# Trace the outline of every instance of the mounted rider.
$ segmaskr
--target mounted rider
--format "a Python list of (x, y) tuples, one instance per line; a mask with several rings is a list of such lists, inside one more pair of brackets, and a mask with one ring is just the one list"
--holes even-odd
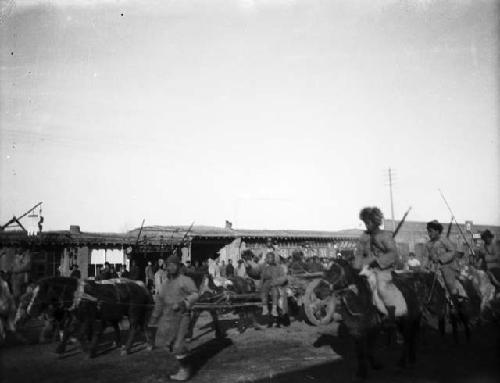
[(499, 244), (493, 242), (494, 235), (492, 234), (490, 230), (486, 230), (481, 233), (481, 238), (483, 242), (482, 246), (478, 249), (478, 257), (481, 263), (480, 268), (487, 272), (492, 280), (493, 280), (494, 284), (500, 287), (500, 248)]
[(457, 256), (457, 250), (456, 245), (445, 237), (442, 237), (443, 225), (436, 220), (434, 220), (427, 223), (427, 232), (430, 238), (425, 246), (427, 258), (424, 267), (435, 272), (440, 272), (443, 278), (444, 284), (451, 298), (453, 303), (458, 303), (457, 299), (459, 294), (457, 282), (460, 272)]
[[(374, 296), (374, 300), (379, 310), (384, 314), (386, 314), (390, 322), (394, 321), (396, 316), (400, 316), (406, 314), (407, 310), (406, 304), (403, 296), (401, 292), (392, 282), (392, 273), (395, 269), (396, 262), (398, 258), (398, 253), (392, 232), (380, 229), (383, 219), (383, 214), (378, 207), (365, 207), (359, 212), (359, 217), (365, 224), (366, 230), (361, 236), (357, 247), (353, 266), (358, 269), (368, 266), (369, 270), (374, 274), (376, 285)], [(378, 301), (379, 297), (383, 303), (382, 306)]]

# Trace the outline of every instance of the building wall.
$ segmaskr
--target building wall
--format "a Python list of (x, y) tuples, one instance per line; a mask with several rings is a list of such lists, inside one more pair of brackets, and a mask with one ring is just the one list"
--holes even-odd
[[(426, 228), (426, 222), (409, 221), (404, 223), (396, 238), (396, 242), (400, 244), (404, 244), (408, 245), (408, 250), (415, 253), (417, 255), (423, 251), (423, 245), (429, 240)], [(488, 229), (494, 234), (496, 240), (500, 239), (500, 227), (496, 226), (472, 225), (472, 229), (469, 233), (466, 229), (465, 224), (459, 224), (468, 242), (473, 248), (479, 246), (482, 241), (478, 238), (481, 232)], [(468, 248), (456, 225), (453, 225), (450, 234), (449, 239), (456, 244), (459, 251), (468, 254)], [(384, 220), (384, 227), (392, 230), (392, 220)], [(444, 228), (443, 235), (446, 235), (448, 230), (449, 222), (447, 223), (442, 223)]]
[[(274, 252), (285, 258), (289, 258), (295, 250), (299, 249), (303, 252), (306, 258), (314, 256), (322, 257), (335, 257), (339, 252), (353, 249), (355, 245), (355, 241), (336, 241), (332, 240), (322, 241), (296, 240), (283, 240), (275, 239)], [(244, 241), (238, 239), (234, 240), (231, 244), (227, 245), (220, 250), (220, 255), (219, 260), (227, 262), (230, 258), (234, 265), (241, 257), (241, 253), (247, 249), (251, 250), (255, 255), (260, 257), (268, 251), (267, 242), (267, 238), (261, 238)]]

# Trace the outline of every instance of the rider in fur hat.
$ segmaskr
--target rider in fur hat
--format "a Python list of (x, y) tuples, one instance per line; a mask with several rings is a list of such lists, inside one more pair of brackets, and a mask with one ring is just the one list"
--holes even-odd
[(401, 293), (392, 282), (392, 277), (391, 273), (395, 268), (396, 261), (398, 258), (398, 253), (395, 241), (391, 232), (380, 228), (383, 221), (383, 214), (378, 207), (365, 207), (359, 212), (359, 217), (365, 225), (366, 230), (361, 236), (356, 252), (354, 267), (360, 269), (364, 266), (368, 266), (375, 273), (377, 293), (385, 305), (389, 321), (393, 323), (396, 316), (402, 315), (406, 313), (406, 304)]

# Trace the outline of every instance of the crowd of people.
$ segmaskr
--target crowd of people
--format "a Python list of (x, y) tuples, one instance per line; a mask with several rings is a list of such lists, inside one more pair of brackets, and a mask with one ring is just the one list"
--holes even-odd
[[(190, 310), (199, 298), (199, 291), (190, 275), (197, 273), (211, 276), (214, 281), (229, 280), (237, 278), (252, 279), (261, 298), (262, 315), (270, 318), (271, 324), (280, 314), (286, 317), (288, 313), (288, 299), (287, 284), (292, 277), (307, 273), (319, 273), (329, 269), (334, 259), (313, 256), (306, 259), (303, 252), (298, 248), (289, 259), (281, 256), (273, 244), (269, 243), (265, 250), (257, 254), (248, 249), (243, 251), (239, 260), (208, 260), (201, 263), (183, 262), (174, 254), (165, 259), (161, 258), (154, 262), (149, 260), (143, 273), (133, 261), (130, 273), (123, 265), (118, 271), (107, 262), (97, 275), (95, 280), (104, 280), (116, 278), (142, 279), (145, 285), (154, 296), (155, 306), (150, 324), (161, 328), (164, 334), (163, 338), (179, 360), (180, 370), (170, 377), (175, 380), (187, 380), (190, 376), (190, 369), (184, 361), (188, 353), (185, 340), (191, 315)], [(351, 262), (354, 268), (360, 270), (369, 269), (373, 274), (376, 282), (374, 286), (374, 303), (389, 321), (405, 313), (404, 297), (392, 282), (392, 274), (398, 267), (399, 256), (393, 232), (381, 229), (383, 214), (376, 206), (360, 210), (359, 218), (364, 222), (366, 229), (362, 234)], [(457, 251), (456, 245), (443, 234), (443, 225), (435, 220), (426, 223), (429, 239), (425, 245), (425, 255), (419, 259), (411, 253), (403, 268), (409, 270), (435, 271), (450, 297), (451, 304), (457, 304), (459, 297), (457, 281), (465, 260)], [(494, 235), (487, 230), (481, 233), (482, 245), (466, 262), (488, 275), (493, 283), (500, 288), (500, 246), (493, 241)], [(1, 276), (3, 290), (12, 288), (15, 304), (23, 300), (22, 287), (26, 281), (27, 265), (21, 256), (17, 257), (10, 279), (4, 272)], [(81, 278), (80, 270), (74, 266), (70, 277)], [(27, 287), (27, 293), (32, 291), (32, 285)]]

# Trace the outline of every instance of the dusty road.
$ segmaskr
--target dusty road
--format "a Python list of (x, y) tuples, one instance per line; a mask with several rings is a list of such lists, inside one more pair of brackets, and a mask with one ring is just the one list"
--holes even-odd
[[(295, 322), (288, 328), (258, 330), (250, 329), (241, 334), (231, 327), (234, 323), (231, 316), (222, 321), (229, 328), (227, 339), (216, 342), (207, 315), (203, 315), (198, 323), (192, 343), (193, 352), (192, 359), (199, 366), (191, 382), (229, 383), (242, 382), (351, 382), (355, 364), (352, 342), (345, 336), (331, 336), (337, 334), (337, 326), (321, 330), (301, 322)], [(146, 352), (144, 343), (137, 341), (132, 355), (122, 357), (117, 349), (111, 348), (111, 334), (106, 334), (100, 349), (100, 355), (95, 359), (89, 360), (76, 345), (71, 345), (65, 355), (61, 357), (54, 353), (54, 344), (22, 344), (12, 339), (1, 350), (1, 382), (37, 382), (41, 383), (58, 382), (121, 382), (159, 383), (168, 380), (167, 375), (176, 370), (176, 362), (168, 352), (162, 349)], [(371, 372), (368, 381), (373, 382), (478, 382), (491, 383), (500, 381), (500, 360), (495, 352), (495, 342), (492, 328), (485, 327), (476, 330), (471, 345), (452, 346), (431, 333), (428, 339), (428, 344), (420, 346), (419, 359), (415, 367), (404, 370), (395, 368), (399, 346), (395, 345), (388, 348), (381, 342), (378, 354), (386, 368)], [(34, 326), (23, 333), (30, 340), (35, 339), (39, 327)]]

